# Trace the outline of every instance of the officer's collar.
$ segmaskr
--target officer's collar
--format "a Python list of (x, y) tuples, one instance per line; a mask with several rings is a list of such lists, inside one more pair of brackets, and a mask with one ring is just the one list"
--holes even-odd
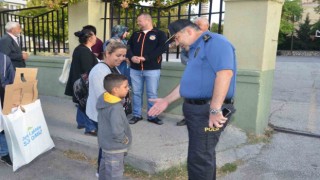
[(206, 31), (202, 33), (199, 37), (194, 43), (190, 45), (190, 48), (193, 48), (198, 46), (201, 41), (203, 41), (203, 36), (210, 33), (208, 32), (210, 31)]

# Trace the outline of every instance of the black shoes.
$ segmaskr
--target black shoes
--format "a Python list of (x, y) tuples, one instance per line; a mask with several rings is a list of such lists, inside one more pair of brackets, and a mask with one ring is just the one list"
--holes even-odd
[(0, 162), (2, 162), (8, 165), (8, 166), (12, 166), (12, 162), (10, 158), (9, 154), (5, 156), (2, 156), (0, 160), (2, 161)]
[(177, 125), (178, 126), (182, 126), (186, 125), (186, 120), (184, 119), (180, 120), (182, 121), (177, 122), (176, 126)]
[[(162, 125), (163, 123), (163, 121), (157, 117), (153, 119), (148, 119), (148, 122), (154, 123), (158, 125)], [(133, 116), (132, 119), (129, 120), (129, 124), (135, 124), (139, 121), (143, 119), (144, 118), (140, 117)]]
[(129, 120), (129, 124), (134, 124), (143, 119), (144, 118), (140, 117), (133, 116), (132, 119)]
[(154, 123), (158, 125), (162, 125), (163, 123), (163, 121), (157, 117), (153, 119), (148, 119), (148, 122)]

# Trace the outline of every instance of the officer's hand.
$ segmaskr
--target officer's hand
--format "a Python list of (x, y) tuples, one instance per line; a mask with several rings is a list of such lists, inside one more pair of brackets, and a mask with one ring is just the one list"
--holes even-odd
[(209, 120), (209, 127), (211, 128), (215, 127), (219, 128), (223, 127), (223, 124), (226, 123), (227, 119), (228, 118), (223, 117), (222, 113), (219, 113), (214, 115), (210, 113)]
[(156, 99), (149, 99), (149, 101), (154, 102), (154, 104), (148, 112), (148, 115), (151, 116), (158, 116), (160, 114), (168, 107), (169, 103), (163, 98), (158, 98)]

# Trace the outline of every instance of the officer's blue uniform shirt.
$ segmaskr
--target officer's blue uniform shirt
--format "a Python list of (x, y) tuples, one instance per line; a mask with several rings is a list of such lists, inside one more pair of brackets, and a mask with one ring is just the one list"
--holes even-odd
[(221, 70), (233, 70), (233, 75), (228, 92), (226, 98), (228, 99), (233, 97), (235, 92), (236, 74), (236, 63), (235, 50), (231, 43), (223, 36), (218, 34), (207, 31), (200, 36), (190, 47), (189, 54), (189, 60), (181, 79), (180, 86), (180, 95), (185, 98), (200, 99), (211, 98), (213, 94), (214, 83), (216, 77), (216, 73)]

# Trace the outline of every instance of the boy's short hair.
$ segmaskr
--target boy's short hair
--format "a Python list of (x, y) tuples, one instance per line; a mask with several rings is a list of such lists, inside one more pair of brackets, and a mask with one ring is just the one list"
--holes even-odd
[(109, 75), (105, 76), (104, 81), (104, 88), (108, 93), (112, 93), (112, 90), (116, 87), (120, 87), (123, 82), (123, 81), (128, 80), (126, 76), (119, 74), (107, 74)]

